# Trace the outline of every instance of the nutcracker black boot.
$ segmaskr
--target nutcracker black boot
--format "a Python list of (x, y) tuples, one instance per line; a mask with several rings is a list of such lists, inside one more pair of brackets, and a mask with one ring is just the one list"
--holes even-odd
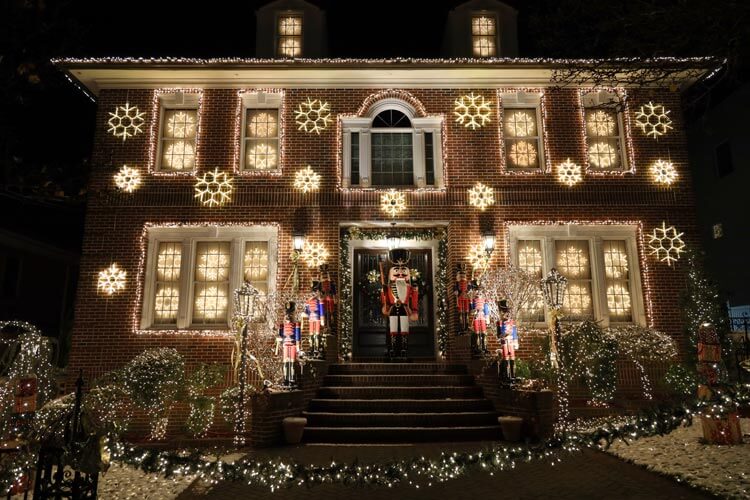
[(395, 358), (394, 357), (396, 353), (395, 349), (396, 345), (396, 335), (389, 335), (388, 356), (389, 360), (393, 358)]
[(509, 359), (509, 379), (511, 383), (515, 382), (515, 372), (514, 370), (515, 360), (511, 359), (510, 361)]
[(401, 357), (403, 358), (407, 358), (408, 342), (408, 335), (401, 335)]
[(500, 379), (503, 383), (506, 379), (507, 375), (507, 361), (504, 359), (500, 361), (500, 363), (498, 373), (499, 380)]

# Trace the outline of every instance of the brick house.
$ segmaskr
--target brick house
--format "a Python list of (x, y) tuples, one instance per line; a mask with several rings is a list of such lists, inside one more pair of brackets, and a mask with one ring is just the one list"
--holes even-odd
[[(681, 340), (679, 301), (682, 275), (650, 253), (649, 234), (664, 223), (678, 229), (688, 247), (698, 242), (679, 92), (668, 88), (595, 88), (551, 85), (551, 75), (570, 62), (515, 58), (515, 11), (498, 2), (469, 2), (449, 14), (448, 31), (453, 59), (354, 60), (325, 58), (324, 15), (309, 4), (294, 2), (273, 2), (258, 12), (259, 59), (68, 59), (55, 62), (79, 85), (97, 97), (98, 111), (90, 191), (101, 193), (89, 200), (70, 365), (72, 374), (82, 367), (90, 378), (119, 366), (144, 349), (157, 346), (175, 347), (190, 364), (208, 361), (228, 363), (232, 346), (229, 324), (232, 292), (245, 278), (265, 291), (283, 288), (293, 268), (294, 236), (302, 236), (309, 249), (325, 248), (332, 276), (339, 288), (338, 321), (327, 359), (332, 362), (378, 357), (386, 340), (359, 289), (396, 232), (426, 279), (419, 324), (415, 325), (414, 357), (462, 364), (472, 358), (467, 342), (457, 335), (453, 272), (488, 235), (495, 237), (491, 266), (515, 264), (540, 277), (555, 267), (569, 278), (568, 318), (592, 317), (606, 324), (634, 323), (657, 328)], [(656, 140), (637, 125), (637, 112), (650, 102), (665, 107), (671, 126)], [(114, 264), (126, 273), (124, 287), (111, 295), (96, 287), (99, 273)], [(131, 192), (116, 187), (114, 177), (125, 165), (140, 171), (140, 185)], [(480, 182), (494, 190), (494, 203), (482, 210), (470, 203), (470, 191)], [(650, 167), (660, 160), (671, 162), (679, 175), (672, 184), (658, 184)], [(307, 193), (294, 185), (297, 174), (308, 166), (319, 176), (319, 189)], [(381, 198), (392, 189), (404, 199), (404, 209), (393, 217), (384, 211)], [(528, 310), (527, 327), (545, 327), (545, 309)], [(318, 275), (318, 268), (300, 267), (303, 287)], [(214, 179), (231, 179), (231, 187), (207, 183)], [(633, 380), (634, 372), (625, 369), (624, 380)]]

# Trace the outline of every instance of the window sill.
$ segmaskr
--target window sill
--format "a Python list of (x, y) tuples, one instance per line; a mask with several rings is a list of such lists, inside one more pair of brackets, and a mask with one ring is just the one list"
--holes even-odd
[(160, 335), (171, 336), (203, 336), (226, 337), (233, 335), (233, 333), (227, 325), (217, 325), (214, 327), (198, 327), (178, 328), (174, 325), (168, 326), (154, 326), (143, 329), (136, 330), (135, 334), (142, 335), (152, 335), (156, 336)]

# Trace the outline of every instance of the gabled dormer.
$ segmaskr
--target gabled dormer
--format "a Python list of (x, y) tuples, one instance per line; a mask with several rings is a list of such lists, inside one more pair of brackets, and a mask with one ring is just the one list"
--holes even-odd
[(303, 0), (276, 0), (265, 5), (256, 12), (257, 25), (256, 34), (256, 55), (260, 58), (318, 58), (325, 57), (327, 53), (327, 47), (325, 13), (318, 7)]
[(449, 12), (447, 19), (443, 50), (444, 56), (455, 58), (471, 57), (478, 58), (505, 57), (516, 57), (518, 53), (517, 28), (517, 10), (504, 3), (496, 0), (471, 0), (458, 6)]

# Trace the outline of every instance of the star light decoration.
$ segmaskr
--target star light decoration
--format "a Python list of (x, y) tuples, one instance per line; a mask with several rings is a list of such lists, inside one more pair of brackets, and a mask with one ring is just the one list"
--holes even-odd
[(114, 181), (117, 187), (123, 191), (129, 193), (131, 193), (140, 187), (142, 180), (139, 169), (128, 167), (127, 165), (123, 165), (121, 169), (114, 176)]
[(205, 206), (220, 206), (227, 202), (232, 201), (230, 196), (233, 191), (233, 178), (216, 168), (213, 172), (208, 172), (198, 179), (194, 187), (196, 193), (195, 197)]
[(329, 254), (323, 243), (317, 243), (305, 242), (301, 252), (300, 257), (306, 264), (310, 268), (317, 268), (326, 263), (328, 259)]
[(320, 185), (320, 175), (318, 174), (308, 165), (306, 168), (299, 170), (295, 173), (294, 188), (302, 191), (302, 193), (306, 193), (318, 190)]
[(670, 111), (665, 109), (664, 105), (658, 104), (653, 104), (653, 102), (648, 102), (639, 109), (636, 113), (636, 126), (641, 129), (646, 136), (651, 136), (655, 139), (662, 135), (666, 134), (672, 128), (672, 122), (668, 115)]
[(557, 166), (558, 180), (562, 183), (570, 187), (582, 181), (582, 171), (581, 167), (573, 162), (569, 158), (564, 162)]
[(145, 122), (144, 118), (145, 112), (140, 112), (137, 106), (131, 106), (127, 103), (123, 106), (116, 107), (115, 112), (109, 112), (110, 117), (108, 121), (108, 132), (112, 133), (114, 137), (122, 137), (124, 142), (128, 137), (133, 137), (139, 133), (143, 133), (143, 126)]
[(483, 211), (488, 207), (495, 204), (494, 192), (493, 188), (485, 185), (481, 182), (477, 182), (476, 185), (468, 190), (469, 196), (469, 204)]
[(98, 275), (97, 288), (99, 290), (110, 296), (124, 289), (125, 287), (126, 271), (119, 268), (119, 266), (114, 262), (110, 267), (100, 271)]
[(674, 166), (671, 162), (659, 159), (651, 166), (650, 170), (654, 180), (658, 184), (670, 185), (677, 179), (678, 175)]
[(490, 115), (491, 111), (491, 102), (487, 100), (481, 95), (477, 95), (473, 93), (459, 97), (455, 102), (454, 113), (457, 117), (455, 121), (473, 130), (480, 128), (491, 121)]
[(330, 109), (329, 104), (317, 99), (313, 100), (308, 97), (307, 101), (300, 103), (295, 111), (295, 122), (299, 125), (298, 130), (303, 130), (309, 133), (315, 132), (319, 135), (321, 131), (326, 129), (331, 120), (330, 115)]
[(683, 253), (686, 245), (682, 239), (683, 233), (678, 233), (674, 226), (667, 227), (665, 222), (662, 222), (662, 226), (654, 228), (652, 232), (649, 236), (649, 247), (651, 251), (648, 255), (655, 255), (658, 260), (665, 262), (670, 266), (680, 258), (680, 254)]
[(381, 210), (391, 217), (393, 218), (397, 216), (406, 209), (406, 205), (405, 194), (394, 189), (391, 189), (381, 195)]

